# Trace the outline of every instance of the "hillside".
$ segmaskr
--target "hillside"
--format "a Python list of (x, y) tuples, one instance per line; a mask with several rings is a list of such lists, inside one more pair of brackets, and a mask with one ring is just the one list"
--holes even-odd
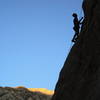
[(14, 88), (10, 87), (0, 87), (0, 100), (51, 100), (51, 96), (52, 98), (53, 91), (47, 90), (48, 89), (38, 88), (32, 88), (18, 87)]

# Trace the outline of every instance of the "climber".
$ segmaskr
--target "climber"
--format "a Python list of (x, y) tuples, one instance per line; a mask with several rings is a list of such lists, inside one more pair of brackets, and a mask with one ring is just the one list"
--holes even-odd
[(83, 16), (79, 21), (77, 15), (78, 14), (74, 13), (72, 15), (74, 18), (73, 22), (74, 24), (73, 30), (75, 31), (75, 34), (72, 40), (72, 42), (76, 42), (77, 39), (79, 35), (80, 24), (82, 24), (82, 22), (81, 22), (83, 18)]

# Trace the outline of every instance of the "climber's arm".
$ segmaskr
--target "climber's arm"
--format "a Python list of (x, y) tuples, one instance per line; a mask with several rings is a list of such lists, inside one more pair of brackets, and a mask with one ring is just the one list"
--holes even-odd
[(83, 16), (79, 21), (80, 25), (81, 24), (83, 23), (81, 22), (83, 18)]

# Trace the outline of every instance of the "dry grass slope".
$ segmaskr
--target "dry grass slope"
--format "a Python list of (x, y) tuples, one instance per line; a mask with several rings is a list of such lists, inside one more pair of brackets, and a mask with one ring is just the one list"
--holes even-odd
[(51, 100), (52, 94), (53, 96), (53, 91), (50, 91), (46, 89), (41, 88), (37, 89), (39, 88), (28, 88), (28, 89), (24, 87), (17, 87), (13, 88), (9, 87), (0, 87), (0, 100)]

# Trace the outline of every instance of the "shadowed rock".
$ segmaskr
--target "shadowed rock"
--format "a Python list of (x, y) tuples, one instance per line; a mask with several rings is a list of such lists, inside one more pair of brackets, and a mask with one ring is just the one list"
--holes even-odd
[(52, 98), (52, 100), (100, 100), (100, 62), (100, 0), (84, 0), (83, 3), (82, 7), (84, 11), (84, 20), (80, 34), (79, 38), (78, 39), (71, 49), (68, 56), (60, 73), (58, 81), (55, 88), (55, 92)]

